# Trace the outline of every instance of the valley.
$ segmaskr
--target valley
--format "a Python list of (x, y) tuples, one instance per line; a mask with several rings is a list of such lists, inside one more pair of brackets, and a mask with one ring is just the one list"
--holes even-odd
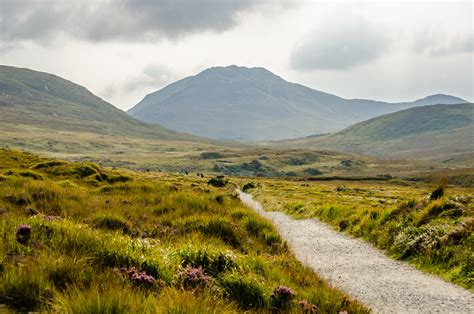
[[(286, 236), (298, 230), (304, 234), (326, 230), (335, 240), (347, 236), (359, 238), (361, 247), (374, 246), (360, 254), (382, 256), (372, 259), (377, 264), (390, 265), (391, 281), (398, 272), (424, 280), (427, 272), (458, 286), (448, 286), (450, 302), (444, 302), (445, 296), (434, 293), (432, 302), (422, 301), (424, 307), (457, 311), (464, 306), (457, 299), (471, 296), (473, 286), (472, 235), (474, 179), (472, 136), (473, 104), (453, 104), (459, 99), (440, 96), (397, 106), (408, 109), (386, 114), (389, 104), (381, 104), (378, 116), (334, 133), (279, 141), (259, 131), (263, 141), (235, 141), (188, 130), (191, 134), (136, 119), (96, 96), (83, 87), (53, 75), (24, 69), (2, 66), (0, 73), (0, 233), (4, 240), (0, 246), (0, 311), (91, 312), (225, 312), (336, 312), (361, 313), (383, 309), (375, 282), (371, 289), (362, 288), (368, 283), (354, 271), (355, 262), (347, 269), (336, 261), (324, 263), (336, 277), (354, 276), (351, 285), (328, 277), (327, 269), (311, 262), (324, 256), (315, 254), (308, 259), (300, 254), (308, 248), (322, 247), (316, 238), (309, 242), (295, 242)], [(252, 195), (264, 207), (258, 210), (238, 199), (237, 187)], [(393, 301), (405, 304), (397, 310), (420, 308), (402, 297)], [(429, 293), (410, 282), (406, 288), (416, 294)], [(263, 69), (236, 69), (242, 71), (274, 77)], [(382, 290), (388, 295), (400, 292), (400, 285), (394, 285), (392, 290)], [(236, 130), (252, 130), (248, 125), (235, 122)], [(212, 72), (237, 70), (231, 67), (208, 70)], [(407, 269), (399, 270), (393, 260), (401, 261)], [(259, 121), (253, 113), (248, 113), (248, 121)], [(201, 117), (194, 119), (208, 125), (213, 123)], [(274, 126), (258, 123), (259, 127), (275, 130)], [(282, 230), (279, 221), (289, 226), (288, 232)], [(434, 286), (447, 284), (434, 278)], [(443, 99), (449, 104), (431, 104)], [(343, 128), (347, 121), (333, 130)]]

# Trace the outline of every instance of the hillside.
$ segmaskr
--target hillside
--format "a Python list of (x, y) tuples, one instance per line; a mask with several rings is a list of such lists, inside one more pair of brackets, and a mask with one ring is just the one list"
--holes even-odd
[[(368, 309), (327, 284), (313, 272), (296, 260), (271, 224), (243, 205), (234, 195), (234, 186), (215, 188), (207, 184), (208, 178), (185, 178), (174, 175), (126, 173), (102, 168), (92, 163), (69, 163), (11, 150), (0, 149), (0, 284), (0, 312), (117, 313), (219, 313), (254, 312), (269, 313), (276, 310), (296, 312), (300, 309), (299, 301), (303, 300), (323, 312), (369, 313)], [(292, 295), (280, 295), (275, 289), (281, 285), (291, 289)]]
[(93, 94), (85, 88), (81, 86), (51, 74), (26, 69), (7, 66), (0, 66), (0, 122), (3, 126), (7, 124), (17, 127), (23, 125), (29, 127), (34, 127), (39, 130), (44, 129), (74, 132), (86, 132), (103, 135), (117, 135), (131, 137), (160, 139), (165, 140), (197, 140), (197, 137), (184, 134), (166, 129), (157, 125), (150, 125), (134, 119), (122, 111)]
[(385, 115), (359, 123), (332, 135), (308, 137), (292, 141), (282, 142), (277, 145), (288, 147), (301, 147), (317, 149), (326, 148), (349, 152), (363, 153), (382, 157), (413, 158), (426, 159), (452, 163), (469, 164), (474, 160), (474, 104), (470, 103), (452, 105), (438, 105), (417, 107)]
[(370, 100), (356, 99), (350, 100), (316, 90), (297, 84), (291, 83), (263, 68), (250, 68), (234, 66), (209, 68), (196, 75), (183, 79), (147, 96), (127, 113), (142, 121), (159, 124), (168, 128), (210, 138), (221, 139), (269, 140), (293, 138), (322, 133), (338, 131), (353, 124), (373, 117), (411, 107), (429, 104), (448, 104), (465, 102), (461, 99), (446, 95), (435, 95), (410, 103), (389, 103)]

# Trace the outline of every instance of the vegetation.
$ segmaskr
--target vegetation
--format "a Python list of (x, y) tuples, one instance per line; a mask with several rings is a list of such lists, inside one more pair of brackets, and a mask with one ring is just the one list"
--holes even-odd
[[(283, 310), (297, 311), (301, 306), (299, 302), (313, 305), (323, 312), (347, 311), (351, 313), (368, 312), (364, 307), (325, 283), (291, 255), (271, 224), (245, 207), (236, 199), (233, 188), (217, 188), (207, 185), (207, 179), (149, 172), (144, 174), (106, 169), (92, 163), (72, 163), (44, 158), (31, 154), (1, 148), (0, 153), (0, 250), (0, 303), (13, 311), (45, 311), (78, 313), (231, 312), (247, 310), (251, 312), (269, 312)], [(101, 180), (99, 174), (109, 177), (128, 177), (125, 181)], [(29, 171), (39, 176), (21, 175)]]
[[(460, 100), (460, 104), (439, 105), (416, 107), (380, 116), (356, 124), (336, 133), (325, 136), (312, 136), (273, 144), (285, 148), (291, 147), (296, 148), (302, 147), (319, 149), (324, 148), (340, 151), (393, 158), (420, 159), (436, 161), (461, 166), (470, 167), (474, 161), (472, 154), (472, 135), (474, 131), (474, 105)], [(445, 102), (437, 102), (438, 105)]]
[(446, 187), (400, 180), (382, 181), (307, 181), (308, 183), (286, 180), (258, 179), (258, 188), (250, 190), (262, 203), (264, 207), (283, 211), (297, 218), (306, 218), (315, 217), (333, 226), (337, 229), (370, 242), (398, 259), (407, 261), (424, 270), (440, 276), (447, 280), (474, 290), (474, 257), (471, 252), (474, 245), (474, 201), (472, 197), (474, 189), (451, 186)]

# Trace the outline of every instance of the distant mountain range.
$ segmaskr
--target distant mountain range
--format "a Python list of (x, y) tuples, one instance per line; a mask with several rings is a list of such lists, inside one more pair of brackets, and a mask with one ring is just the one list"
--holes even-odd
[(306, 87), (302, 85), (289, 82), (263, 68), (251, 68), (234, 66), (209, 68), (194, 76), (185, 78), (147, 96), (127, 113), (143, 122), (156, 123), (168, 128), (214, 139), (261, 140), (273, 140), (303, 137), (309, 135), (339, 131), (353, 124), (381, 115), (417, 106), (437, 104), (453, 104), (467, 102), (464, 100), (453, 96), (437, 94), (413, 102), (393, 103), (360, 99), (346, 99)]
[(49, 129), (61, 131), (80, 132), (88, 132), (97, 134), (169, 140), (182, 140), (197, 141), (202, 140), (197, 137), (166, 129), (158, 125), (145, 123), (137, 120), (93, 94), (85, 88), (69, 81), (54, 75), (22, 68), (7, 66), (0, 66), (0, 123), (5, 124), (33, 126), (42, 129)]
[(295, 148), (302, 147), (310, 149), (327, 149), (378, 156), (379, 157), (424, 159), (437, 161), (470, 165), (474, 164), (474, 104), (469, 103), (450, 105), (436, 105), (417, 107), (377, 117), (354, 125), (334, 134), (323, 136), (312, 136), (294, 140), (279, 142), (277, 146)]
[[(430, 103), (464, 101), (453, 96), (435, 95), (409, 103), (392, 104), (365, 100), (347, 100), (285, 81), (262, 68), (251, 69), (234, 67), (213, 68), (171, 85), (156, 93), (149, 95), (138, 105), (129, 112), (137, 117), (147, 111), (163, 110), (168, 118), (163, 124), (169, 127), (180, 128), (169, 124), (176, 123), (186, 131), (217, 138), (259, 139), (290, 137), (313, 130), (311, 126), (343, 125), (342, 121), (349, 121), (402, 108), (413, 107), (360, 122), (341, 131), (328, 135), (312, 136), (291, 140), (260, 143), (266, 145), (287, 149), (326, 149), (384, 157), (426, 159), (461, 165), (474, 164), (474, 105), (469, 103), (444, 105), (425, 105)], [(31, 70), (0, 65), (0, 144), (46, 152), (53, 151), (74, 154), (80, 150), (84, 153), (103, 152), (134, 152), (138, 150), (146, 156), (150, 152), (175, 150), (179, 147), (192, 147), (198, 151), (225, 149), (229, 147), (250, 148), (237, 142), (225, 143), (171, 130), (159, 125), (139, 121), (93, 94), (85, 88), (54, 75)], [(235, 99), (223, 105), (216, 105), (219, 99)], [(189, 105), (182, 105), (181, 99), (189, 99)], [(296, 105), (295, 98), (303, 101)], [(151, 119), (155, 116), (150, 113), (147, 117)], [(161, 100), (158, 105), (152, 102)]]

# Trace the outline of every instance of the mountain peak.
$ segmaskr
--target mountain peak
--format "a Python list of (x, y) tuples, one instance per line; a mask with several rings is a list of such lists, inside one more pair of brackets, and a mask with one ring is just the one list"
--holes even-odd
[(208, 68), (199, 73), (197, 77), (205, 75), (212, 75), (232, 77), (260, 77), (260, 78), (264, 77), (278, 79), (282, 79), (281, 77), (262, 67), (252, 67), (240, 66), (233, 64), (234, 65), (222, 66), (217, 66)]
[(264, 68), (231, 65), (208, 68), (196, 75), (185, 78), (147, 96), (138, 104), (127, 112), (134, 117), (145, 122), (157, 123), (169, 128), (209, 138), (221, 139), (270, 140), (301, 137), (313, 134), (333, 132), (338, 131), (352, 124), (380, 115), (414, 106), (442, 103), (460, 103), (459, 99), (449, 96), (449, 101), (428, 98), (415, 103), (389, 103), (366, 100), (348, 100), (287, 81)]
[(433, 104), (452, 104), (465, 103), (469, 102), (465, 100), (451, 95), (443, 94), (433, 94), (417, 100), (414, 102), (417, 104), (428, 104), (426, 105)]

